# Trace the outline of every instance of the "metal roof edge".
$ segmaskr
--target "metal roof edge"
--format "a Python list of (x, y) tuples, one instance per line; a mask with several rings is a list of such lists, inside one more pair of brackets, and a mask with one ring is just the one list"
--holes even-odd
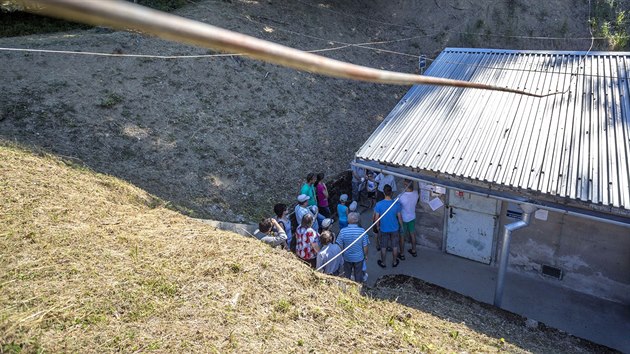
[(510, 54), (516, 54), (520, 53), (525, 54), (555, 54), (578, 55), (601, 56), (607, 55), (622, 56), (630, 56), (630, 52), (612, 51), (566, 51), (544, 50), (519, 50), (503, 49), (481, 48), (470, 48), (448, 47), (442, 50), (440, 54), (446, 52), (466, 52), (489, 53), (499, 54), (503, 53)]
[(491, 189), (453, 180), (448, 180), (427, 174), (411, 171), (405, 168), (383, 165), (377, 162), (359, 159), (357, 158), (352, 164), (380, 172), (385, 172), (396, 176), (434, 184), (448, 188), (455, 188), (459, 190), (478, 195), (516, 203), (525, 203), (534, 205), (539, 208), (551, 211), (594, 220), (623, 227), (630, 228), (630, 217), (625, 217), (620, 215), (607, 213), (603, 211), (585, 209), (557, 203), (541, 199), (534, 199), (520, 195), (495, 189)]

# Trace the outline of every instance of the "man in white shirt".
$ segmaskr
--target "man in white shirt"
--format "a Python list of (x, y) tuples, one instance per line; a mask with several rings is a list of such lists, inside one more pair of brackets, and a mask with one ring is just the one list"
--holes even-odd
[(297, 198), (298, 204), (296, 205), (294, 210), (298, 227), (301, 223), (303, 216), (311, 212), (308, 208), (308, 202), (310, 198), (310, 197), (304, 194), (300, 194)]
[(361, 187), (362, 182), (364, 181), (366, 176), (366, 172), (364, 168), (352, 165), (351, 164), (352, 178), (352, 200), (358, 202), (360, 197)]
[(411, 244), (411, 249), (408, 250), (413, 257), (417, 257), (416, 244), (415, 224), (416, 214), (416, 207), (419, 197), (418, 191), (414, 189), (414, 182), (410, 180), (405, 180), (405, 192), (399, 195), (399, 203), (401, 204), (402, 208), (401, 214), (403, 223), (402, 236), (400, 240), (401, 253), (404, 253), (404, 246), (405, 238), (409, 237)]
[(376, 176), (374, 180), (378, 183), (377, 193), (376, 196), (376, 202), (378, 202), (384, 199), (384, 196), (383, 189), (385, 185), (390, 185), (392, 188), (392, 192), (396, 192), (397, 190), (396, 183), (395, 179), (393, 175), (385, 174), (382, 172)]

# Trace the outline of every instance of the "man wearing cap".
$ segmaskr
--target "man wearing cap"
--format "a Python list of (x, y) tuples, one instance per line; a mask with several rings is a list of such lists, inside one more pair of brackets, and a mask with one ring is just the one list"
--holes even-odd
[[(353, 212), (348, 215), (348, 221), (349, 225), (341, 230), (337, 239), (337, 244), (345, 251), (343, 254), (345, 275), (349, 280), (354, 273), (355, 282), (363, 282), (364, 276), (363, 266), (364, 260), (367, 260), (368, 248), (368, 236), (364, 229), (358, 225), (359, 219), (360, 217), (358, 213)], [(361, 240), (356, 241), (360, 236)]]
[(308, 208), (308, 202), (310, 198), (310, 197), (304, 194), (300, 194), (297, 198), (298, 203), (295, 208), (294, 210), (297, 223), (297, 225), (301, 225), (302, 217), (311, 211)]
[[(275, 219), (271, 218), (267, 218), (262, 220), (259, 224), (259, 228), (255, 232), (254, 236), (263, 242), (273, 247), (286, 248), (287, 234)], [(274, 229), (276, 230), (274, 233)]]

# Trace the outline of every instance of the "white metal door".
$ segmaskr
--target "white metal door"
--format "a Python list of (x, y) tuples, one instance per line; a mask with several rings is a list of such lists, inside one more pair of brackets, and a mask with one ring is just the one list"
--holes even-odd
[(498, 201), (494, 199), (479, 196), (454, 190), (449, 190), (449, 208), (447, 211), (447, 230), (446, 251), (451, 254), (488, 264), (491, 262), (492, 251), (495, 234), (495, 225), (498, 214)]

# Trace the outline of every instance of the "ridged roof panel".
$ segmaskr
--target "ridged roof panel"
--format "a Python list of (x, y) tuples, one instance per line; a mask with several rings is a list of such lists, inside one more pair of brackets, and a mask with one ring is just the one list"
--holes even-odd
[(586, 202), (626, 209), (630, 207), (630, 88), (629, 83), (630, 53), (596, 52), (545, 52), (467, 49), (448, 48), (432, 63), (426, 75), (515, 88), (540, 94), (560, 93), (543, 98), (484, 90), (433, 86), (414, 86), (398, 104), (357, 153), (358, 158), (398, 166), (452, 175), (471, 180)]

